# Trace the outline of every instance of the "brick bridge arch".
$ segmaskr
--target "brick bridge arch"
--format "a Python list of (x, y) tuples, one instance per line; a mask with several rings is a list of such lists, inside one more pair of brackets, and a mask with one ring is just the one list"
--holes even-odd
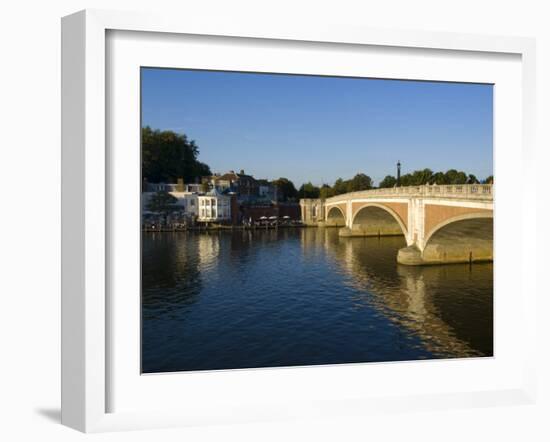
[(346, 225), (346, 214), (345, 205), (335, 205), (328, 207), (327, 206), (325, 223), (327, 226), (331, 226), (342, 227)]
[(424, 245), (420, 255), (421, 261), (432, 263), (446, 263), (461, 262), (493, 261), (493, 211), (476, 212), (478, 211), (455, 216), (442, 221), (428, 232), (424, 239)]
[(408, 214), (408, 208), (406, 203), (385, 203), (369, 202), (365, 203), (361, 202), (359, 203), (352, 203), (352, 217), (348, 225), (357, 233), (362, 232), (364, 236), (379, 236), (402, 235), (407, 236), (408, 230), (407, 226)]
[(424, 244), (425, 248), (429, 243), (430, 239), (439, 232), (446, 227), (458, 222), (470, 220), (486, 219), (490, 219), (492, 224), (493, 216), (493, 211), (491, 210), (480, 211), (476, 210), (472, 210), (470, 211), (461, 211), (462, 213), (450, 217), (440, 221), (439, 223), (434, 226), (432, 224), (434, 223), (425, 223), (429, 230), (424, 237)]

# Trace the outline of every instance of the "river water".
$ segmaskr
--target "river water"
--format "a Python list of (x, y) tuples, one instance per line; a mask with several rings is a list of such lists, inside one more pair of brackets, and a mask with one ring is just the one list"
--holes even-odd
[(396, 264), (397, 249), (405, 246), (404, 237), (362, 238), (339, 238), (335, 228), (297, 228), (263, 231), (151, 233), (142, 235), (142, 368), (143, 373), (242, 368), (491, 356), (493, 352), (493, 267), (491, 263), (446, 265), (425, 267), (409, 267)]

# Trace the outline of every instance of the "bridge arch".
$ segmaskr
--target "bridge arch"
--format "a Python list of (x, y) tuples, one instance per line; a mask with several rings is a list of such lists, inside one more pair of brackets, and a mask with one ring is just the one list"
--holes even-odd
[(342, 209), (338, 206), (333, 206), (328, 209), (326, 219), (326, 226), (337, 226), (341, 227), (346, 225), (346, 220), (345, 215)]
[(455, 216), (444, 221), (435, 226), (425, 235), (422, 259), (427, 262), (446, 262), (489, 261), (493, 259), (493, 211), (477, 212)]
[(380, 203), (366, 203), (357, 210), (353, 215), (351, 222), (351, 230), (364, 236), (378, 236), (401, 235), (407, 236), (407, 228), (399, 215), (392, 208)]

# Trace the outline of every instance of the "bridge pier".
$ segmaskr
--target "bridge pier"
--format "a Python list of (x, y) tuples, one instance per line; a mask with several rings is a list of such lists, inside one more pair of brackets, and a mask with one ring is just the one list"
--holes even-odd
[(411, 265), (421, 265), (425, 264), (424, 260), (423, 260), (421, 252), (416, 245), (413, 245), (403, 248), (398, 251), (397, 260), (398, 264)]
[(341, 237), (350, 237), (354, 236), (352, 230), (348, 227), (344, 227), (339, 229), (338, 234)]
[(436, 245), (428, 247), (422, 251), (415, 245), (413, 245), (400, 249), (397, 256), (397, 263), (405, 265), (426, 265), (445, 264), (462, 263), (489, 262), (493, 261), (493, 255), (492, 244), (471, 242), (472, 243), (466, 243), (451, 245)]

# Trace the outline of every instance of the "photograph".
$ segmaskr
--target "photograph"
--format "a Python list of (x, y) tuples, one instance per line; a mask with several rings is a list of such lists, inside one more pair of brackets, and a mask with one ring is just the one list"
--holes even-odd
[(334, 76), (140, 67), (141, 192), (141, 374), (472, 358), (494, 357), (493, 223), (494, 202), (493, 141), (493, 84)]

